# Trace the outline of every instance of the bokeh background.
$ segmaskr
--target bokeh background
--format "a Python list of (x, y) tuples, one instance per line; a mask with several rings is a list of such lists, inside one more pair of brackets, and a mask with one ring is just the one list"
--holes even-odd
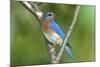
[[(28, 11), (19, 3), (17, 1), (11, 0), (11, 11), (10, 15), (11, 19), (10, 26), (11, 32), (10, 36), (11, 35), (10, 41), (11, 39), (11, 65), (28, 65), (45, 64), (50, 64), (50, 59), (49, 54), (47, 50), (47, 44), (46, 46), (45, 42), (41, 28), (41, 27), (38, 20), (37, 20), (35, 16), (34, 16)], [(72, 51), (76, 59), (76, 61), (74, 62), (93, 61), (95, 60), (95, 6), (89, 5), (81, 5), (80, 12), (78, 17), (77, 22), (74, 28), (73, 32), (72, 32), (70, 37), (69, 40), (68, 40), (72, 47)], [(74, 12), (76, 5), (67, 4), (63, 4), (45, 3), (40, 5), (40, 9), (44, 12), (46, 12), (51, 11), (55, 13), (56, 17), (56, 21), (60, 26), (63, 30), (65, 32), (67, 31), (68, 27), (72, 21), (74, 13)], [(63, 63), (70, 62), (70, 58), (64, 51), (64, 54), (60, 62)]]

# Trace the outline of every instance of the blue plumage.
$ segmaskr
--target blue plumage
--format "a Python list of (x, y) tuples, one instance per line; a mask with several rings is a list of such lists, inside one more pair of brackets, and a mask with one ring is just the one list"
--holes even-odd
[(52, 20), (49, 25), (49, 27), (59, 35), (62, 39), (63, 41), (65, 37), (65, 36), (61, 29), (58, 25), (59, 24), (55, 24), (57, 23), (53, 20)]
[[(65, 36), (63, 32), (60, 27), (54, 20), (55, 16), (54, 18), (54, 13), (50, 12), (47, 12), (47, 13), (43, 15), (42, 20), (43, 22), (42, 23), (43, 31), (45, 32), (43, 32), (48, 41), (49, 41), (55, 44), (59, 44), (61, 48), (61, 44), (63, 43)], [(66, 44), (65, 49), (68, 54), (71, 58), (73, 61), (74, 59), (74, 57), (69, 47), (69, 45), (67, 42), (67, 46)], [(44, 23), (45, 23), (45, 24), (44, 25)], [(46, 28), (48, 29), (45, 29)]]
[[(57, 23), (53, 20), (52, 20), (49, 25), (49, 29), (50, 28), (56, 32), (62, 39), (64, 41), (65, 36), (58, 24), (55, 24)], [(71, 56), (72, 60), (74, 60), (74, 56), (72, 55), (71, 51), (68, 46), (65, 46), (65, 49), (70, 56)], [(67, 42), (67, 44), (68, 44), (68, 43)]]

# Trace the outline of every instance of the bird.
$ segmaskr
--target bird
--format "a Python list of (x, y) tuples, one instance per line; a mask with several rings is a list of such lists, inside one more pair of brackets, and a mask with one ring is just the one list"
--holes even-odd
[[(55, 14), (52, 12), (47, 12), (45, 13), (44, 13), (41, 19), (42, 23), (42, 30), (44, 35), (47, 40), (55, 45), (59, 45), (61, 47), (63, 43), (65, 38), (65, 34), (64, 33), (58, 24), (56, 23), (55, 18)], [(68, 42), (64, 48), (67, 53), (71, 58), (73, 61), (75, 59), (70, 49), (72, 47), (71, 44), (70, 46)]]

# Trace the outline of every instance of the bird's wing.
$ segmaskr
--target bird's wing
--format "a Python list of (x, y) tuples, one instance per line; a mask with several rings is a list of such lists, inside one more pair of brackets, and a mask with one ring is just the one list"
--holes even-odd
[[(64, 41), (65, 36), (58, 24), (55, 24), (57, 23), (53, 21), (51, 22), (50, 22), (49, 26), (52, 30), (53, 28), (53, 32), (54, 30), (62, 39)], [(68, 42), (66, 45), (71, 48), (72, 48), (72, 47)]]
[(50, 28), (58, 34), (62, 39), (63, 41), (65, 37), (65, 36), (63, 32), (57, 23), (56, 25), (56, 22), (52, 21), (51, 21), (49, 25), (49, 29)]

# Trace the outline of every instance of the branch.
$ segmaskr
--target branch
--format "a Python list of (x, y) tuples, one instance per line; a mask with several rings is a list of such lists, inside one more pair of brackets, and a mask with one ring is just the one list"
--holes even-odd
[(39, 8), (37, 3), (34, 3), (30, 1), (19, 1), (26, 9), (34, 15), (35, 15), (38, 20), (40, 21), (41, 17), (42, 17), (43, 13)]
[(59, 52), (55, 61), (57, 63), (58, 63), (61, 57), (65, 47), (67, 42), (70, 35), (73, 30), (75, 24), (79, 13), (80, 7), (80, 5), (77, 5), (76, 7), (74, 16), (71, 24), (66, 34), (64, 42), (62, 47), (61, 48), (60, 52)]
[[(39, 8), (39, 6), (41, 3), (34, 2), (28, 1), (19, 1), (25, 8), (35, 16), (36, 16), (37, 19), (40, 23), (41, 20), (41, 16), (42, 18), (43, 13)], [(51, 63), (55, 63), (55, 61), (54, 61), (56, 57), (56, 52), (54, 46), (53, 48), (53, 44), (52, 44), (45, 39), (46, 41), (47, 46), (48, 44), (48, 51), (50, 55), (51, 59)]]
[(48, 51), (51, 56), (51, 63), (57, 63), (55, 62), (56, 56), (56, 52), (52, 43), (51, 43), (47, 40), (45, 38), (46, 42), (45, 40), (46, 44), (48, 44)]

